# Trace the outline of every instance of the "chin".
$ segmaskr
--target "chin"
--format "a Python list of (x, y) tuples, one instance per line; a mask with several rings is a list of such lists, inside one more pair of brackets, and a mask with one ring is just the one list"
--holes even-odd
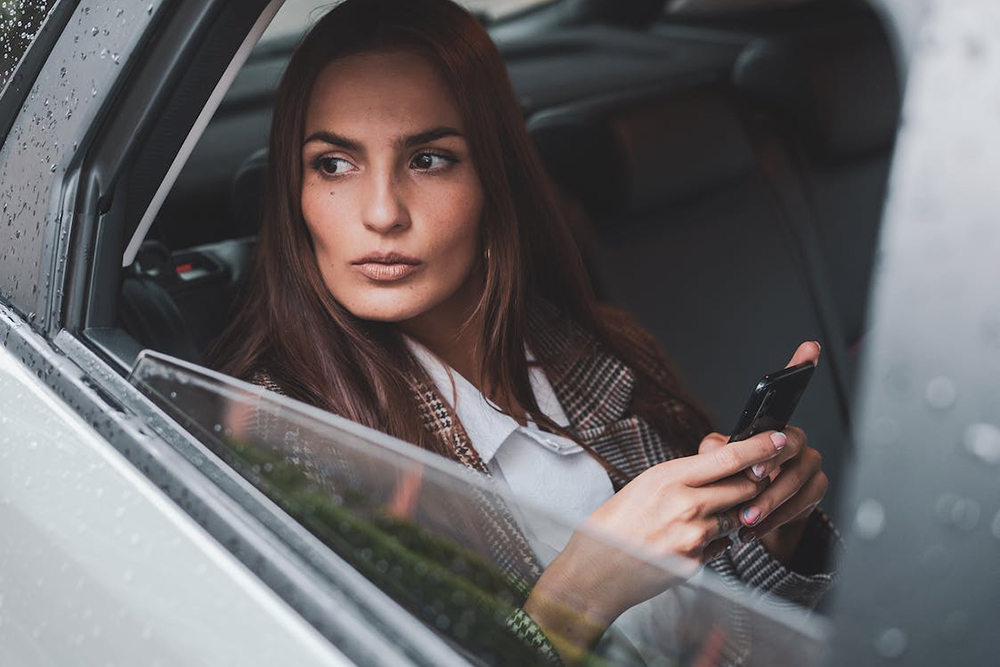
[(402, 322), (418, 316), (427, 310), (429, 306), (408, 296), (385, 298), (386, 295), (371, 296), (367, 295), (359, 295), (352, 299), (338, 300), (351, 314), (363, 320), (390, 323)]

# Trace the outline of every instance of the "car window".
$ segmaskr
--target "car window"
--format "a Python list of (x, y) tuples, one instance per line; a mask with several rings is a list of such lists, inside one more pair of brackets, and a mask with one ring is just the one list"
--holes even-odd
[(0, 92), (5, 87), (25, 51), (41, 27), (57, 0), (22, 0), (18, 2), (0, 2)]
[[(428, 626), (487, 664), (535, 664), (545, 657), (518, 636), (519, 608), (537, 577), (519, 550), (520, 530), (528, 514), (551, 525), (553, 531), (569, 530), (543, 509), (515, 501), (485, 477), (435, 455), (336, 416), (242, 382), (156, 353), (144, 353), (129, 380), (279, 508)], [(825, 644), (824, 625), (761, 597), (726, 587), (709, 572), (682, 560), (655, 559), (621, 549), (623, 563), (673, 580), (668, 592), (626, 612), (606, 635), (595, 655), (625, 664), (673, 664), (674, 660), (708, 659), (710, 665), (726, 645), (741, 646), (748, 658), (744, 664), (816, 664)]]

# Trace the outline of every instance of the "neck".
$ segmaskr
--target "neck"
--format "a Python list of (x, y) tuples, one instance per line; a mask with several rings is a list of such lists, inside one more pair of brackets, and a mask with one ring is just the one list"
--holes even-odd
[(463, 298), (455, 298), (415, 318), (399, 324), (399, 328), (406, 334), (423, 345), (472, 384), (484, 395), (524, 426), (525, 422), (525, 411), (503, 387), (487, 386), (483, 363), (483, 352), (480, 347), (485, 324), (481, 314), (473, 314), (481, 289), (481, 285)]
[(399, 328), (407, 335), (422, 344), (449, 366), (454, 369), (484, 393), (483, 380), (482, 355), (476, 351), (482, 338), (484, 323), (481, 315), (473, 315), (480, 291), (472, 288), (476, 285), (467, 285), (462, 288), (461, 293), (425, 313), (399, 324)]

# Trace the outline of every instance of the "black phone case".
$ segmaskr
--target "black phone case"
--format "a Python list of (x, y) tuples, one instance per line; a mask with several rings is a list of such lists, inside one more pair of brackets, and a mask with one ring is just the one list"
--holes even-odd
[(729, 443), (746, 439), (764, 431), (784, 429), (815, 370), (811, 361), (764, 375), (752, 392), (741, 415), (731, 433)]

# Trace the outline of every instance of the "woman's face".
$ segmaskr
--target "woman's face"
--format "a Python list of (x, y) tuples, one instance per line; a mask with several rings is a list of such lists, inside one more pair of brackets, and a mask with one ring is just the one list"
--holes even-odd
[(483, 204), (482, 188), (465, 139), (463, 123), (450, 91), (431, 65), (418, 54), (402, 52), (356, 54), (328, 64), (320, 74), (309, 101), (302, 151), (302, 213), (313, 241), (316, 258), (327, 287), (334, 298), (355, 316), (368, 320), (403, 323), (431, 318), (454, 322), (467, 317), (481, 290), (478, 267), (480, 222)]

